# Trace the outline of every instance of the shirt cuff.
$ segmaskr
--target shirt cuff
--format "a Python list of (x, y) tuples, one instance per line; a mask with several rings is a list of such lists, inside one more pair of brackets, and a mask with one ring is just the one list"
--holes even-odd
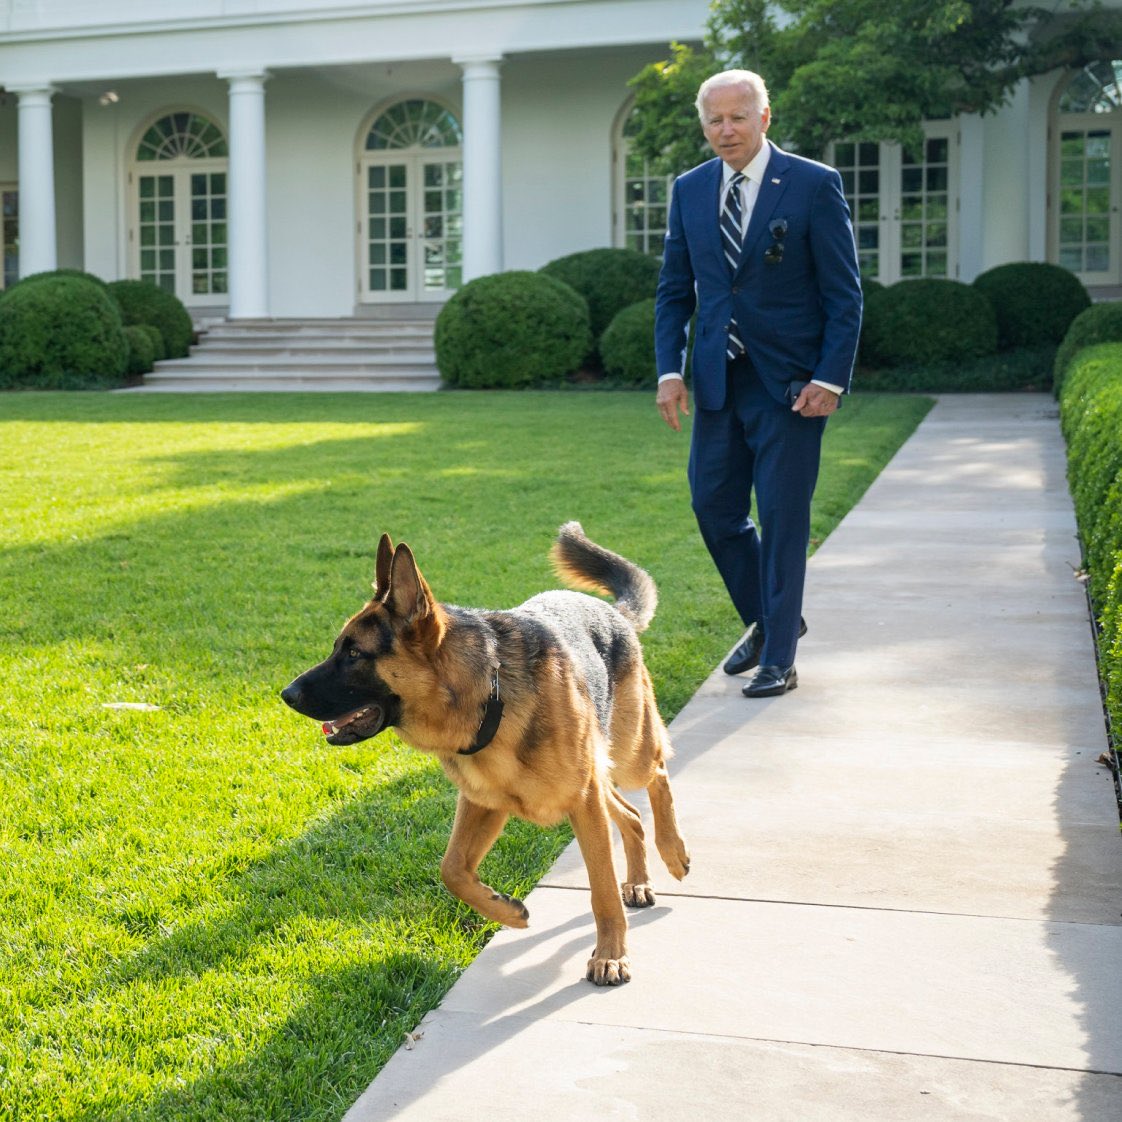
[(819, 385), (841, 396), (844, 392), (844, 387), (833, 384), (817, 379), (811, 379), (811, 384)]
[(660, 385), (664, 382), (671, 379), (676, 379), (684, 381), (683, 374), (676, 372), (669, 372), (659, 376), (658, 381)]

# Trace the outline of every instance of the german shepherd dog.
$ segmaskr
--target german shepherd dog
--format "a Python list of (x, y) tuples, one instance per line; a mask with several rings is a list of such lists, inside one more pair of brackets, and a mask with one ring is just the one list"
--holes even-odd
[[(522, 902), (481, 882), (477, 869), (512, 814), (543, 826), (569, 818), (587, 867), (598, 939), (586, 975), (596, 985), (617, 985), (630, 980), (624, 905), (643, 908), (654, 904), (640, 815), (615, 789), (648, 789), (658, 850), (670, 873), (679, 880), (689, 871), (689, 855), (677, 825), (666, 766), (671, 750), (637, 636), (653, 617), (658, 595), (651, 577), (633, 563), (591, 542), (576, 521), (562, 526), (551, 556), (559, 575), (572, 586), (613, 596), (615, 605), (575, 591), (547, 591), (508, 611), (472, 610), (436, 602), (408, 546), (383, 535), (378, 546), (373, 598), (345, 624), (328, 659), (299, 676), (281, 692), (283, 700), (298, 712), (322, 722), (328, 743), (345, 746), (370, 738), (392, 725), (412, 747), (435, 756), (459, 792), (453, 830), (440, 869), (447, 889), (489, 919), (513, 927), (527, 927), (528, 911)], [(627, 878), (617, 886), (608, 819), (622, 832)]]

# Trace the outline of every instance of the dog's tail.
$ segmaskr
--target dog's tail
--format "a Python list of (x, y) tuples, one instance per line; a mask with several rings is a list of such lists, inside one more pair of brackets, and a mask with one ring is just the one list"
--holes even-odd
[(645, 630), (653, 617), (657, 604), (657, 591), (653, 579), (646, 572), (630, 561), (594, 543), (587, 538), (579, 522), (571, 521), (561, 526), (551, 552), (551, 558), (558, 573), (565, 582), (575, 588), (607, 594), (613, 597), (617, 609), (638, 632)]

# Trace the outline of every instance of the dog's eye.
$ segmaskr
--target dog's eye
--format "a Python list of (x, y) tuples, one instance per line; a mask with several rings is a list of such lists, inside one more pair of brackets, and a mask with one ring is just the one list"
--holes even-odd
[(353, 660), (361, 657), (361, 652), (355, 647), (350, 647), (347, 653), (348, 657)]

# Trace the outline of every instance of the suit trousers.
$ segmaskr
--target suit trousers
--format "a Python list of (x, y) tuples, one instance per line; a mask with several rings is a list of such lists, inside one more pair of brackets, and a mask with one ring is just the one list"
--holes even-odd
[[(765, 636), (760, 663), (786, 667), (794, 664), (802, 605), (810, 527), (810, 506), (819, 471), (821, 443), (826, 418), (804, 418), (767, 391), (747, 357), (728, 362), (726, 402), (719, 410), (695, 409), (689, 464), (690, 496), (701, 534), (745, 626), (760, 623)], [(751, 498), (754, 490), (760, 530), (751, 519)]]

